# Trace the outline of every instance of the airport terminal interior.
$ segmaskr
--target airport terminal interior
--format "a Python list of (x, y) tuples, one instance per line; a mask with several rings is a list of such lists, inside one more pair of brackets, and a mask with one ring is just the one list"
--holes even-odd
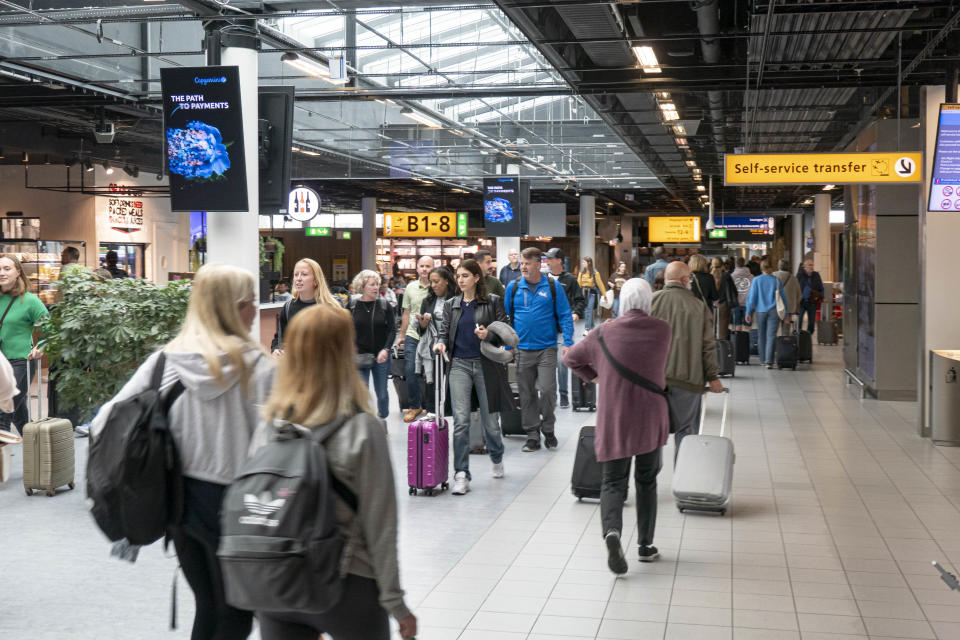
[[(461, 273), (474, 257), (491, 281), (518, 286), (539, 272), (579, 277), (584, 317), (573, 311), (573, 342), (623, 317), (619, 295), (642, 277), (655, 292), (677, 286), (663, 267), (686, 262), (719, 289), (707, 300), (711, 355), (728, 392), (703, 394), (702, 433), (732, 442), (732, 479), (720, 511), (679, 510), (672, 436), (657, 481), (656, 562), (639, 562), (635, 485), (625, 503), (621, 543), (628, 563), (626, 574), (609, 569), (598, 496), (577, 497), (580, 455), (599, 470), (588, 426), (603, 429), (604, 380), (582, 384), (572, 371), (555, 410), (558, 445), (532, 450), (522, 432), (501, 412), (503, 478), (487, 455), (470, 455), (470, 492), (457, 496), (452, 458), (443, 485), (416, 487), (407, 462), (420, 408), (410, 406), (408, 354), (386, 347), (382, 399), (398, 509), (399, 576), (421, 640), (960, 640), (960, 296), (955, 295), (960, 233), (960, 3), (956, 0), (0, 0), (0, 299), (8, 260), (19, 270), (26, 294), (50, 316), (14, 340), (0, 316), (0, 352), (20, 372), (35, 342), (38, 357), (18, 398), (29, 407), (28, 425), (0, 433), (0, 580), (8, 607), (0, 614), (0, 640), (190, 639), (196, 603), (171, 544), (151, 543), (124, 559), (91, 517), (89, 420), (151, 352), (177, 334), (191, 287), (204, 265), (226, 264), (245, 270), (257, 285), (251, 339), (281, 363), (291, 293), (299, 296), (307, 258), (320, 269), (336, 300), (354, 312), (371, 271), (398, 337), (411, 292), (430, 283), (420, 260)], [(62, 463), (23, 431), (47, 416), (65, 428), (74, 468), (68, 485), (33, 479)], [(785, 292), (759, 308), (761, 270), (775, 273)], [(504, 372), (516, 403), (524, 345)], [(756, 315), (779, 316), (768, 352)], [(522, 273), (518, 254), (529, 249), (543, 261)]]

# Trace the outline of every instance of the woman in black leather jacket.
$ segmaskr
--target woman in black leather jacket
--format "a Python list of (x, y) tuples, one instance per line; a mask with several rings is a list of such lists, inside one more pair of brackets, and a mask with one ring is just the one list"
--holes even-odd
[(469, 435), (472, 392), (476, 392), (484, 430), (484, 440), (493, 464), (492, 476), (501, 479), (504, 474), (502, 459), (504, 449), (498, 422), (498, 413), (505, 404), (512, 403), (505, 366), (482, 355), (480, 342), (490, 340), (493, 336), (486, 327), (495, 321), (508, 322), (501, 298), (486, 291), (484, 272), (476, 261), (467, 258), (457, 269), (457, 283), (462, 293), (446, 301), (443, 323), (434, 351), (443, 354), (449, 353), (452, 359), (448, 381), (454, 420), (453, 446), (455, 475), (452, 493), (461, 496), (469, 491), (470, 474), (469, 465)]

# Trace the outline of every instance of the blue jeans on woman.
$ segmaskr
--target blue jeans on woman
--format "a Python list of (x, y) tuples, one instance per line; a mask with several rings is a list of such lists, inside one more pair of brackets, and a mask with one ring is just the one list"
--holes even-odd
[(777, 330), (779, 326), (780, 319), (775, 306), (769, 310), (755, 312), (756, 325), (758, 329), (758, 337), (759, 353), (764, 364), (774, 364), (774, 352)]
[(594, 319), (595, 307), (598, 297), (598, 290), (595, 288), (589, 288), (587, 291), (587, 299), (585, 313), (585, 330), (589, 330), (594, 328)]
[(489, 410), (481, 359), (468, 359), (454, 358), (448, 376), (454, 423), (453, 442), (455, 473), (465, 472), (468, 480), (472, 478), (469, 469), (471, 390), (476, 390), (483, 429), (484, 443), (494, 464), (502, 462), (504, 448), (498, 422), (498, 414)]
[(375, 361), (372, 367), (368, 368), (357, 368), (365, 383), (369, 387), (369, 379), (372, 372), (375, 393), (377, 397), (378, 416), (382, 419), (386, 419), (389, 414), (388, 375), (390, 363), (389, 357), (385, 362), (379, 363)]

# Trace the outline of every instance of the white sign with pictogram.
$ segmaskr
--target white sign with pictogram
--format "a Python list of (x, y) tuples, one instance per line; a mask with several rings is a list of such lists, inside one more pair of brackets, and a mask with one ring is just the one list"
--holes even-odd
[(305, 187), (298, 187), (290, 191), (288, 202), (287, 215), (295, 220), (306, 222), (312, 219), (319, 213), (320, 207), (320, 198), (315, 190)]
[(912, 158), (904, 156), (897, 159), (894, 169), (898, 176), (905, 178), (912, 176), (916, 170), (916, 164)]

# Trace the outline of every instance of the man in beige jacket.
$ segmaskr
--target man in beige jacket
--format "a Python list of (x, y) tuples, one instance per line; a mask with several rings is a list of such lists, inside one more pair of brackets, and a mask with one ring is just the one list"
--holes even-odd
[(702, 396), (708, 386), (710, 392), (721, 393), (723, 388), (718, 376), (718, 363), (711, 310), (690, 291), (691, 273), (688, 265), (678, 261), (669, 264), (664, 271), (665, 289), (654, 294), (651, 314), (667, 322), (672, 328), (672, 339), (666, 367), (666, 380), (669, 391), (668, 401), (675, 421), (674, 429), (675, 459), (682, 440), (685, 436), (697, 432)]

